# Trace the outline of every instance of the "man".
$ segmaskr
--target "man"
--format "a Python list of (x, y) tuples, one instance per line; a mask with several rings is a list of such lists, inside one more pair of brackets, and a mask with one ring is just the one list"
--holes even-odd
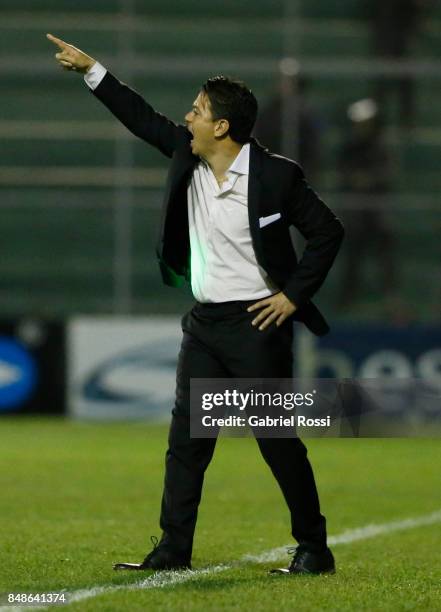
[[(289, 157), (294, 155), (310, 179), (315, 180), (320, 176), (321, 149), (320, 142), (324, 125), (322, 119), (310, 102), (309, 95), (310, 82), (303, 74), (288, 74), (281, 73), (276, 90), (262, 110), (258, 114), (254, 130), (255, 137), (266, 147), (273, 151), (278, 151)], [(289, 133), (290, 139), (285, 142), (285, 135), (288, 128), (292, 129)]]
[(393, 235), (388, 226), (385, 208), (392, 185), (392, 172), (391, 157), (384, 138), (384, 125), (378, 104), (371, 98), (365, 98), (352, 103), (347, 108), (347, 129), (338, 158), (341, 192), (350, 193), (357, 208), (345, 212), (344, 220), (346, 228), (350, 228), (349, 237), (345, 245), (339, 300), (340, 308), (350, 308), (360, 295), (361, 288), (367, 284), (364, 267), (369, 259), (374, 260), (378, 267), (380, 283), (379, 292), (384, 302), (392, 311), (393, 316), (399, 316), (401, 310), (397, 296), (397, 278), (394, 251)]
[[(166, 188), (161, 233), (157, 251), (164, 282), (175, 287), (186, 278), (190, 280), (197, 303), (182, 319), (183, 337), (177, 371), (176, 402), (172, 413), (160, 523), (163, 533), (160, 541), (140, 564), (118, 563), (114, 569), (158, 570), (190, 567), (194, 533), (204, 474), (213, 454), (216, 440), (190, 438), (190, 378), (288, 378), (292, 376), (292, 319), (302, 320), (314, 333), (321, 335), (329, 331), (326, 322), (310, 299), (324, 281), (339, 248), (343, 233), (341, 224), (307, 184), (296, 162), (269, 153), (250, 137), (257, 113), (257, 101), (245, 84), (223, 77), (208, 79), (185, 117), (186, 127), (175, 124), (157, 112), (135, 92), (120, 82), (91, 57), (52, 35), (46, 35), (59, 49), (56, 58), (65, 69), (83, 73), (90, 89), (128, 129), (172, 159)], [(257, 439), (261, 451), (279, 484), (291, 512), (293, 536), (299, 543), (289, 569), (275, 570), (286, 573), (322, 573), (335, 571), (334, 558), (327, 546), (325, 518), (321, 515), (315, 483), (304, 445), (298, 438), (284, 439)], [(296, 226), (308, 241), (302, 259), (298, 264), (289, 233), (290, 225)]]
[[(395, 61), (404, 61), (412, 55), (413, 45), (422, 29), (422, 24), (434, 1), (432, 0), (374, 0), (368, 0), (368, 17), (372, 27), (371, 40), (372, 50), (377, 58)], [(399, 120), (403, 128), (410, 128), (414, 125), (416, 112), (415, 77), (411, 74), (404, 74), (397, 77), (386, 75), (377, 78), (374, 87), (374, 96), (380, 107), (384, 109), (391, 92), (397, 91), (399, 100)]]

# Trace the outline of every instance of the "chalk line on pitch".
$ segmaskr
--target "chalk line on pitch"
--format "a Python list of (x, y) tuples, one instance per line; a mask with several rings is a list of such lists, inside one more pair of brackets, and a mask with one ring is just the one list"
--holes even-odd
[[(130, 584), (98, 586), (87, 589), (82, 589), (68, 593), (70, 603), (121, 590), (139, 590), (168, 587), (197, 579), (201, 577), (225, 571), (232, 568), (250, 563), (265, 563), (278, 561), (286, 555), (286, 548), (294, 545), (290, 544), (285, 546), (275, 548), (257, 555), (245, 554), (240, 560), (234, 561), (227, 565), (219, 565), (193, 570), (159, 572), (139, 581)], [(369, 524), (363, 527), (346, 530), (340, 534), (327, 538), (330, 546), (346, 544), (379, 536), (385, 534), (416, 528), (441, 522), (441, 509), (430, 514), (417, 517), (394, 521), (382, 524)], [(10, 606), (0, 606), (0, 612), (29, 612), (30, 607)], [(51, 606), (32, 606), (31, 609), (35, 610), (46, 609)]]
[[(340, 534), (328, 537), (328, 545), (333, 546), (352, 543), (356, 541), (363, 540), (375, 537), (379, 535), (392, 533), (398, 531), (416, 528), (441, 522), (441, 509), (428, 515), (380, 524), (369, 524), (363, 527), (346, 530)], [(249, 562), (260, 563), (274, 562), (281, 559), (283, 555), (286, 555), (286, 546), (275, 548), (269, 551), (256, 555), (245, 555), (242, 559)]]

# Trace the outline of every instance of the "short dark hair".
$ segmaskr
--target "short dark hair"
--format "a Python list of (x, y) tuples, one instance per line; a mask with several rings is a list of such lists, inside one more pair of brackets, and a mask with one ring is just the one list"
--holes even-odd
[(207, 80), (202, 86), (202, 90), (207, 96), (210, 102), (213, 119), (226, 119), (229, 123), (229, 129), (228, 134), (234, 141), (242, 144), (248, 142), (256, 120), (258, 106), (256, 98), (249, 88), (241, 81), (224, 76), (215, 76)]

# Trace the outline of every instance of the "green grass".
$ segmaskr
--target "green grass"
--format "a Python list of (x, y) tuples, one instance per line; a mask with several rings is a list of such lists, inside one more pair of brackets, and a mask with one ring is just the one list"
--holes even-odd
[[(160, 533), (157, 523), (163, 474), (163, 457), (166, 447), (167, 427), (142, 424), (86, 424), (57, 420), (7, 418), (0, 421), (0, 497), (0, 591), (39, 592), (87, 588), (99, 585), (123, 585), (138, 582), (142, 576), (112, 571), (112, 563), (121, 560), (140, 561), (150, 548), (149, 535)], [(441, 576), (440, 565), (441, 524), (437, 524), (334, 547), (338, 570), (334, 577), (278, 577), (266, 575), (272, 564), (246, 564), (173, 586), (146, 590), (121, 590), (71, 604), (67, 609), (84, 611), (199, 610), (440, 610)], [(349, 528), (427, 514), (441, 508), (439, 472), (441, 448), (440, 440), (323, 440), (307, 441), (331, 535)], [(258, 553), (289, 543), (289, 518), (282, 497), (253, 440), (222, 438), (207, 474), (194, 547), (193, 568), (238, 561), (244, 553)]]

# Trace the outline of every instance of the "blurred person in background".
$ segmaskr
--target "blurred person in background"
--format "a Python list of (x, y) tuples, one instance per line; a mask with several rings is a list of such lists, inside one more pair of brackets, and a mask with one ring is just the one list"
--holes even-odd
[[(406, 60), (410, 55), (412, 44), (421, 28), (423, 18), (432, 3), (432, 0), (369, 0), (369, 14), (372, 31), (372, 40), (373, 52), (379, 59), (398, 60)], [(414, 77), (410, 75), (396, 77), (392, 75), (378, 77), (373, 95), (382, 109), (384, 109), (390, 92), (395, 90), (399, 93), (400, 107), (399, 115), (401, 126), (406, 127), (412, 127), (415, 119), (415, 88)]]
[[(343, 234), (341, 223), (309, 186), (300, 167), (292, 160), (271, 154), (250, 137), (257, 113), (257, 100), (244, 83), (221, 76), (208, 79), (198, 94), (185, 118), (186, 125), (177, 125), (153, 109), (140, 95), (119, 81), (98, 62), (74, 47), (51, 35), (46, 35), (59, 48), (56, 58), (64, 69), (80, 72), (93, 94), (133, 133), (172, 159), (165, 191), (162, 229), (157, 251), (164, 283), (178, 287), (184, 279), (190, 280), (197, 303), (182, 319), (183, 338), (177, 366), (176, 401), (172, 413), (160, 521), (163, 536), (141, 563), (116, 563), (114, 569), (135, 570), (165, 570), (191, 567), (193, 540), (205, 471), (212, 459), (216, 438), (191, 438), (190, 433), (190, 382), (192, 378), (291, 378), (293, 371), (293, 319), (301, 320), (317, 335), (324, 335), (330, 329), (311, 298), (324, 281), (339, 249)], [(298, 542), (290, 567), (273, 570), (282, 574), (317, 574), (335, 572), (334, 558), (327, 545), (326, 520), (321, 513), (314, 477), (305, 446), (299, 438), (269, 438), (256, 438), (261, 452), (281, 488), (291, 514), (292, 535)], [(307, 241), (302, 257), (298, 263), (289, 232), (291, 226), (297, 227)]]
[(321, 136), (323, 129), (323, 122), (318, 113), (309, 100), (309, 94), (310, 83), (306, 76), (299, 74), (287, 74), (282, 71), (279, 77), (278, 85), (274, 94), (258, 114), (254, 131), (255, 137), (266, 147), (298, 160), (311, 182), (317, 182), (319, 178), (321, 154)]
[(352, 306), (359, 296), (361, 288), (366, 285), (365, 266), (369, 257), (377, 263), (375, 278), (379, 278), (379, 289), (386, 303), (394, 302), (397, 279), (393, 235), (388, 225), (384, 209), (387, 204), (387, 197), (391, 189), (391, 159), (384, 140), (383, 126), (378, 105), (373, 99), (368, 98), (352, 103), (347, 110), (348, 130), (339, 157), (340, 190), (350, 196), (349, 200), (353, 208), (344, 212), (343, 219), (348, 230), (348, 236), (343, 249), (343, 271), (339, 299), (339, 307), (346, 308)]

